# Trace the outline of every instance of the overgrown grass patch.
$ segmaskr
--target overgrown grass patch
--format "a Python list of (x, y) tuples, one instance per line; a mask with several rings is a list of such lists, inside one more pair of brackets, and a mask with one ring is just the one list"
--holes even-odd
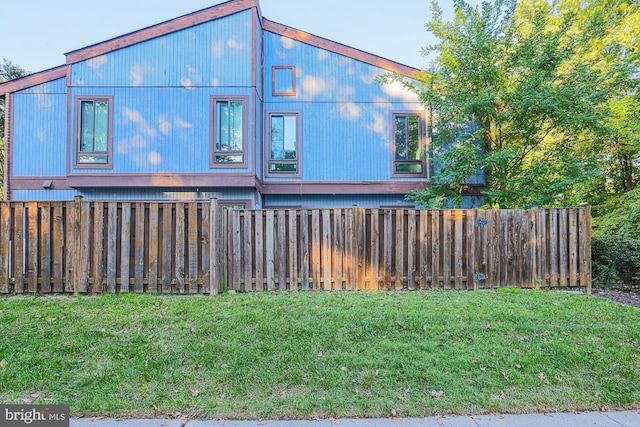
[(179, 413), (198, 418), (304, 418), (336, 416), (385, 417), (395, 411), (400, 417), (439, 414), (515, 413), (637, 407), (640, 403), (640, 309), (597, 298), (559, 292), (462, 292), (366, 293), (306, 293), (225, 295), (221, 297), (124, 295), (89, 297), (13, 297), (0, 299), (0, 403), (70, 403), (73, 415), (137, 416), (142, 417), (172, 416)]

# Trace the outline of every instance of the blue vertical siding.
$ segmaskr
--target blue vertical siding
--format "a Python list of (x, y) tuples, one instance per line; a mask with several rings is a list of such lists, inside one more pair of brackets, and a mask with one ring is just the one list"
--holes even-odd
[(248, 10), (191, 27), (77, 63), (72, 66), (71, 81), (72, 86), (169, 87), (206, 87), (229, 86), (250, 86), (252, 81), (252, 11)]
[[(113, 169), (108, 171), (115, 173), (194, 172), (247, 172), (253, 169), (252, 159), (253, 123), (248, 124), (248, 154), (249, 164), (247, 168), (233, 169), (210, 169), (209, 164), (210, 142), (210, 95), (249, 95), (248, 116), (250, 122), (254, 115), (254, 109), (251, 104), (251, 88), (195, 88), (191, 89), (179, 88), (85, 88), (72, 88), (73, 96), (113, 95)], [(91, 174), (96, 170), (71, 168), (73, 172)], [(76, 117), (72, 117), (72, 133), (76, 132), (74, 121)]]
[[(400, 84), (383, 85), (374, 80), (387, 72), (378, 67), (269, 32), (265, 32), (265, 75), (267, 84), (265, 90), (265, 111), (282, 110), (300, 110), (302, 125), (302, 180), (391, 180), (391, 111), (425, 111), (416, 95), (404, 90)], [(273, 96), (271, 86), (273, 66), (294, 66), (296, 71), (296, 96)], [(268, 177), (267, 181), (289, 178)], [(401, 180), (425, 180), (413, 177)]]
[(130, 200), (153, 201), (208, 200), (214, 198), (221, 200), (251, 200), (254, 204), (254, 191), (250, 189), (218, 188), (207, 188), (196, 191), (192, 188), (120, 188), (115, 190), (107, 188), (103, 189), (71, 190), (13, 190), (13, 200), (18, 201), (59, 201), (72, 200), (76, 196), (80, 196), (89, 201), (109, 201)]
[(52, 176), (65, 175), (66, 169), (67, 107), (67, 100), (65, 79), (60, 79), (43, 84), (14, 93), (13, 102), (12, 171), (13, 176)]
[(340, 194), (338, 195), (266, 195), (264, 202), (265, 208), (293, 206), (324, 208), (344, 208), (356, 205), (360, 207), (378, 207), (382, 206), (415, 207), (414, 203), (409, 201), (404, 200), (403, 195), (354, 194)]

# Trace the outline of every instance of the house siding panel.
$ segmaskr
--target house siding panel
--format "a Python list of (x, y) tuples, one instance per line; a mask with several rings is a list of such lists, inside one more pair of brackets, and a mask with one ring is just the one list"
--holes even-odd
[[(252, 153), (252, 143), (248, 144), (248, 167), (236, 169), (212, 169), (209, 165), (210, 139), (210, 95), (250, 95), (252, 88), (147, 88), (84, 88), (72, 89), (73, 96), (109, 95), (113, 97), (113, 168), (99, 173), (148, 173), (167, 172), (186, 173), (201, 172), (212, 173), (247, 172), (253, 170)], [(248, 141), (253, 141), (253, 109), (250, 101), (246, 106), (249, 108)], [(97, 170), (85, 169), (72, 169), (72, 173), (95, 174)], [(72, 122), (72, 128), (75, 135), (75, 127)], [(75, 154), (73, 146), (70, 155)]]
[[(265, 97), (265, 111), (282, 110), (301, 110), (302, 132), (302, 180), (340, 180), (349, 181), (372, 180), (391, 180), (391, 165), (390, 128), (392, 111), (424, 111), (415, 94), (406, 91), (398, 84), (381, 85), (374, 79), (386, 72), (378, 67), (266, 31), (265, 36), (265, 74), (266, 78)], [(295, 66), (296, 92), (295, 96), (272, 96), (272, 66)], [(392, 180), (424, 180), (425, 177), (406, 177)], [(281, 179), (270, 177), (264, 181)]]
[(72, 86), (167, 87), (207, 87), (230, 86), (252, 86), (252, 10), (247, 10), (229, 16), (188, 28), (83, 61), (72, 65), (71, 82)]
[(89, 189), (85, 191), (75, 190), (14, 190), (13, 197), (15, 201), (35, 201), (44, 200), (59, 201), (72, 200), (76, 196), (80, 196), (89, 201), (109, 201), (130, 200), (153, 201), (206, 200), (214, 198), (221, 200), (251, 200), (254, 205), (254, 191), (250, 189), (224, 188), (204, 188), (197, 192), (190, 188), (119, 188), (117, 192), (107, 189)]
[(67, 129), (67, 100), (65, 79), (60, 79), (36, 86), (16, 93), (13, 98), (13, 121), (11, 170), (13, 176), (46, 176), (65, 175), (66, 156), (65, 152)]

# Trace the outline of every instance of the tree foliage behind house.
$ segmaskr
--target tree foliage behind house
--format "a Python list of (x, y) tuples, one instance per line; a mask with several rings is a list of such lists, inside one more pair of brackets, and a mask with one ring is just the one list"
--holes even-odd
[[(446, 200), (459, 200), (470, 178), (479, 170), (484, 171), (488, 186), (484, 191), (487, 205), (495, 207), (563, 206), (602, 202), (608, 198), (633, 189), (639, 182), (640, 123), (639, 76), (640, 5), (632, 0), (607, 0), (584, 2), (576, 0), (559, 0), (552, 3), (542, 0), (495, 0), (474, 8), (462, 0), (454, 0), (456, 13), (451, 22), (446, 22), (436, 1), (432, 2), (433, 19), (425, 26), (440, 41), (424, 50), (437, 55), (430, 72), (416, 89), (424, 103), (432, 108), (433, 155), (435, 171), (430, 189), (409, 193), (409, 198), (424, 206), (438, 207)], [(478, 123), (477, 130), (469, 126), (470, 121)]]

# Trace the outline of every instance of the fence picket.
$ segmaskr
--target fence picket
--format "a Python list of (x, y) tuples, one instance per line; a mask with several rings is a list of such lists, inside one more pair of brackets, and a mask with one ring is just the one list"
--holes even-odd
[(64, 292), (64, 259), (65, 254), (64, 233), (64, 207), (63, 202), (52, 202), (51, 206), (53, 209), (53, 229), (51, 255), (53, 282), (53, 292), (58, 293)]
[(136, 203), (135, 206), (135, 232), (134, 255), (134, 289), (136, 293), (143, 293), (144, 291), (145, 252), (145, 213), (146, 207), (144, 203)]
[(157, 293), (158, 289), (158, 270), (159, 248), (159, 203), (150, 203), (149, 208), (149, 220), (148, 255), (148, 292), (153, 293)]
[(278, 210), (277, 213), (277, 237), (276, 235), (277, 245), (278, 273), (278, 288), (281, 292), (287, 290), (287, 244), (286, 229), (287, 231), (286, 222), (286, 211), (282, 210)]
[(118, 207), (116, 202), (109, 202), (107, 206), (108, 211), (107, 218), (107, 254), (106, 258), (107, 286), (107, 292), (112, 293), (116, 293), (117, 257), (117, 215)]
[(254, 211), (255, 225), (255, 275), (256, 291), (264, 291), (264, 259), (263, 255), (264, 251), (264, 240), (263, 217), (263, 211)]
[(310, 287), (309, 281), (310, 277), (309, 264), (309, 236), (308, 211), (303, 209), (300, 214), (300, 241), (301, 249), (300, 247), (301, 269), (301, 287), (303, 291), (308, 291)]
[(292, 209), (288, 211), (289, 220), (288, 225), (288, 261), (289, 267), (289, 290), (293, 291), (297, 291), (298, 275), (298, 238), (297, 215), (297, 211)]
[(430, 261), (430, 252), (431, 248), (430, 245), (429, 222), (429, 210), (420, 210), (419, 219), (420, 227), (418, 247), (420, 255), (420, 289), (424, 290), (428, 288), (429, 278), (431, 274)]
[(403, 279), (405, 268), (405, 263), (404, 250), (406, 234), (405, 235), (404, 210), (399, 209), (395, 211), (396, 218), (395, 225), (395, 232), (396, 236), (395, 240), (396, 244), (395, 258), (396, 262), (395, 275), (395, 290), (403, 290)]
[(38, 292), (38, 225), (38, 206), (36, 202), (27, 202), (25, 205), (27, 212), (26, 218), (27, 222), (26, 257), (28, 292), (30, 293), (34, 293)]
[(244, 283), (244, 291), (251, 291), (253, 288), (253, 284), (252, 280), (253, 276), (253, 237), (252, 216), (252, 212), (248, 210), (243, 212), (243, 229), (244, 235), (243, 239), (244, 251), (244, 258), (243, 263), (244, 269), (243, 273)]
[[(171, 294), (172, 290), (172, 264), (174, 251), (173, 250), (173, 205), (169, 203), (164, 203), (162, 206), (162, 253), (161, 270), (162, 294)], [(215, 279), (222, 280), (221, 276)], [(220, 241), (216, 238), (216, 242)]]
[(416, 210), (409, 210), (408, 215), (408, 221), (407, 232), (408, 236), (407, 255), (407, 270), (408, 290), (415, 290), (415, 261), (416, 239)]
[(52, 235), (51, 231), (52, 227), (51, 218), (51, 213), (52, 209), (51, 202), (40, 202), (39, 205), (40, 209), (39, 230), (39, 236), (38, 234), (39, 244), (40, 292), (45, 293), (51, 293), (53, 280), (52, 279), (51, 271), (52, 253)]
[(198, 293), (198, 245), (199, 247), (198, 232), (199, 225), (198, 218), (198, 205), (194, 202), (188, 203), (188, 233), (187, 237), (188, 243), (188, 249), (187, 251), (188, 259), (187, 263), (188, 267), (188, 276), (186, 283), (188, 286), (188, 292), (192, 294)]
[(380, 255), (379, 251), (380, 245), (380, 234), (379, 209), (372, 209), (371, 212), (370, 251), (370, 258), (371, 256), (370, 267), (371, 275), (369, 284), (367, 289), (375, 290), (379, 290), (379, 267)]
[(320, 274), (321, 254), (320, 247), (321, 249), (320, 232), (320, 212), (316, 209), (311, 211), (312, 224), (311, 227), (311, 270), (310, 274), (313, 282), (313, 289), (318, 290), (320, 289)]
[(443, 220), (443, 249), (442, 253), (443, 261), (443, 271), (444, 289), (452, 289), (452, 246), (454, 243), (454, 238), (451, 227), (451, 220), (452, 212), (449, 210), (442, 211)]
[(270, 210), (266, 212), (266, 229), (265, 233), (266, 241), (266, 248), (265, 252), (266, 258), (267, 286), (267, 290), (271, 291), (275, 290), (275, 256), (274, 252), (275, 248), (275, 241), (274, 236), (275, 230), (274, 211)]
[(454, 210), (454, 217), (455, 246), (454, 251), (454, 277), (455, 289), (462, 289), (462, 285), (464, 272), (463, 267), (463, 258), (464, 254), (463, 247), (463, 210)]
[(93, 231), (93, 239), (91, 261), (91, 265), (93, 269), (93, 273), (92, 276), (93, 280), (91, 288), (91, 293), (102, 293), (102, 269), (103, 229), (103, 202), (95, 202), (93, 212), (94, 212)]
[(10, 292), (11, 266), (10, 262), (11, 258), (11, 215), (12, 205), (7, 202), (0, 202), (0, 293), (6, 294)]
[(13, 235), (14, 249), (12, 253), (14, 284), (14, 292), (18, 294), (24, 293), (24, 230), (24, 204), (20, 202), (14, 203), (14, 210), (13, 225), (14, 229)]
[(322, 260), (322, 272), (323, 290), (332, 290), (332, 277), (331, 258), (332, 254), (331, 243), (331, 211), (327, 209), (322, 209)]
[(131, 236), (131, 203), (122, 203), (121, 212), (121, 268), (120, 277), (121, 281), (120, 286), (120, 292), (125, 293), (130, 292), (130, 258)]

